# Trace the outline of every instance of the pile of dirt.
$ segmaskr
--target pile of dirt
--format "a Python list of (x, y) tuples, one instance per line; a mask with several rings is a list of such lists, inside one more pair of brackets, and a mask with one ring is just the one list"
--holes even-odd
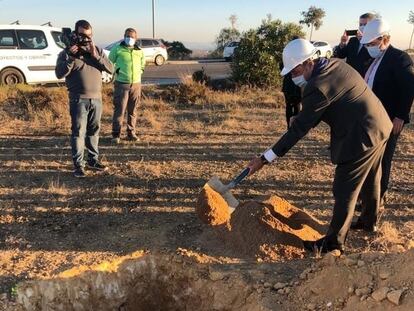
[(261, 311), (269, 310), (262, 306), (256, 292), (236, 273), (225, 274), (206, 265), (197, 264), (180, 256), (172, 255), (146, 255), (138, 254), (138, 256), (129, 256), (120, 261), (106, 263), (96, 267), (81, 267), (65, 273), (54, 279), (27, 282), (19, 284), (17, 290), (17, 304), (12, 311), (28, 310), (110, 310), (133, 311), (162, 310), (245, 310)]
[(260, 202), (252, 201), (241, 204), (238, 207), (232, 214), (230, 222), (230, 230), (227, 236), (228, 246), (232, 248), (236, 254), (253, 257), (260, 261), (278, 261), (304, 257), (303, 240), (316, 240), (321, 238), (326, 229), (320, 222), (302, 210), (292, 205), (280, 197), (275, 196), (271, 196)]
[[(314, 268), (304, 272), (303, 277), (306, 281), (297, 288), (294, 296), (297, 304), (306, 310), (321, 310), (330, 309), (355, 311), (378, 310), (414, 310), (414, 248), (404, 253), (385, 254), (376, 252), (372, 253), (354, 254), (338, 258), (328, 255), (323, 258)], [(291, 301), (288, 306), (294, 310), (295, 303)]]
[(196, 206), (196, 211), (201, 221), (206, 224), (214, 226), (220, 225), (224, 224), (228, 222), (230, 218), (230, 213), (228, 204), (220, 194), (214, 190), (207, 184), (206, 184), (199, 195)]

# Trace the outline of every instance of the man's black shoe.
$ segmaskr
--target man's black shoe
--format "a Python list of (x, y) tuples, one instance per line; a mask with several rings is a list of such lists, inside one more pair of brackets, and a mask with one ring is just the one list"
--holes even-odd
[(128, 134), (127, 137), (128, 140), (134, 142), (138, 142), (140, 140), (138, 136), (134, 133), (130, 133), (132, 134)]
[(379, 230), (378, 229), (376, 225), (367, 225), (364, 223), (360, 221), (356, 221), (351, 223), (350, 229), (355, 230), (362, 230), (368, 232), (375, 233)]
[(342, 254), (344, 252), (344, 248), (338, 245), (333, 245), (326, 242), (324, 238), (323, 238), (316, 241), (305, 241), (304, 239), (303, 243), (305, 250), (309, 251), (310, 252), (317, 252), (326, 253), (337, 250)]
[(88, 168), (98, 171), (107, 171), (108, 169), (108, 167), (99, 162), (95, 162), (93, 163), (89, 163), (87, 164)]
[(75, 168), (74, 175), (74, 177), (79, 178), (85, 178), (86, 176), (86, 175), (85, 171), (83, 167), (77, 167), (79, 168)]

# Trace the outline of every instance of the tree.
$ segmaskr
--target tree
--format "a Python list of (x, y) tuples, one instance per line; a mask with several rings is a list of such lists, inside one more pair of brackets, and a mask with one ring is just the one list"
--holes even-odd
[(280, 86), (281, 79), (280, 72), (280, 66), (282, 62), (282, 52), (287, 43), (296, 37), (303, 37), (302, 26), (292, 23), (284, 23), (279, 20), (272, 20), (268, 18), (263, 20), (261, 26), (256, 29), (251, 29), (242, 35), (239, 46), (235, 51), (231, 66), (233, 78), (237, 83), (260, 87), (271, 87)]
[(412, 47), (412, 43), (414, 34), (414, 11), (410, 11), (409, 15), (408, 22), (409, 23), (413, 25), (413, 28), (410, 40), (409, 49), (411, 50)]
[(236, 29), (237, 17), (237, 15), (233, 14), (229, 17), (230, 24), (231, 22), (231, 27), (232, 29)]
[(162, 40), (163, 44), (167, 47), (169, 58), (174, 59), (178, 59), (180, 60), (188, 58), (192, 54), (192, 50), (186, 48), (182, 42), (176, 41), (170, 42)]
[(220, 54), (223, 52), (225, 45), (233, 41), (237, 41), (240, 37), (240, 33), (236, 27), (237, 17), (236, 15), (231, 15), (229, 18), (230, 24), (231, 22), (231, 27), (223, 28), (220, 32), (215, 42), (216, 44), (216, 49), (214, 53), (216, 54)]
[(310, 40), (312, 40), (313, 30), (317, 30), (321, 27), (323, 23), (322, 20), (325, 16), (326, 15), (325, 11), (321, 8), (318, 8), (314, 6), (312, 6), (307, 10), (309, 11), (302, 11), (301, 14), (304, 18), (298, 23), (302, 24), (306, 24), (306, 25), (311, 28), (310, 37), (309, 41)]

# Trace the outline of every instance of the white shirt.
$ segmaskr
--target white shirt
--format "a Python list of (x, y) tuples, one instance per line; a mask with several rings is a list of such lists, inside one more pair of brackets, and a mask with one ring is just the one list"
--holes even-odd
[(369, 87), (372, 89), (375, 78), (376, 73), (381, 62), (385, 54), (386, 50), (385, 50), (381, 57), (375, 59), (372, 63), (367, 71), (365, 76), (365, 80)]

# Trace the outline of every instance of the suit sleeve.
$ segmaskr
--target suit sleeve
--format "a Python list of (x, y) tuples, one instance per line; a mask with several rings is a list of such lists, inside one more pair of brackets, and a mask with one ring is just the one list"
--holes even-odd
[(400, 102), (397, 107), (395, 116), (399, 118), (399, 119), (406, 120), (410, 113), (411, 108), (414, 100), (414, 68), (413, 63), (409, 55), (404, 52), (401, 56), (397, 65), (393, 67), (395, 71), (395, 75), (394, 75), (397, 80), (397, 85), (399, 85), (400, 91)]
[(308, 133), (310, 129), (316, 126), (320, 122), (325, 111), (329, 106), (329, 102), (325, 96), (316, 87), (312, 90), (305, 93), (302, 100), (303, 108), (301, 112), (299, 113), (289, 129), (272, 148), (273, 152), (279, 157), (283, 156), (303, 137)]
[(338, 58), (342, 59), (347, 58), (348, 54), (348, 44), (345, 45), (341, 47), (339, 44), (337, 48), (336, 47), (335, 56)]
[(70, 58), (66, 51), (64, 49), (58, 56), (58, 57), (55, 69), (55, 73), (57, 78), (60, 79), (64, 78), (70, 74), (74, 65), (74, 59)]

